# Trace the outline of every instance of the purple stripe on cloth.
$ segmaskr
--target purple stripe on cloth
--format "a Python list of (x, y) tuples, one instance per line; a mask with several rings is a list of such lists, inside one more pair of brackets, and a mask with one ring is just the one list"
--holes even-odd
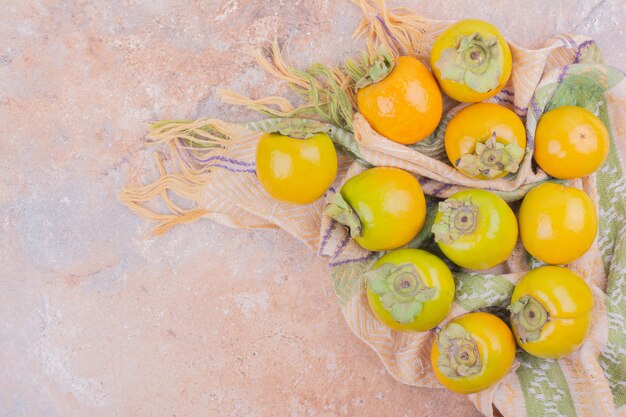
[(440, 193), (446, 190), (451, 188), (455, 184), (449, 183), (447, 183), (433, 190), (433, 195), (438, 196), (440, 195)]
[(322, 252), (322, 251), (326, 245), (332, 233), (336, 227), (338, 223), (336, 221), (332, 221), (331, 225), (324, 234), (320, 246), (318, 253), (320, 256)]
[(516, 105), (515, 104), (512, 100), (509, 99), (496, 96), (493, 97), (497, 100), (497, 101), (507, 103), (513, 105), (515, 109), (516, 110), (521, 113), (526, 113), (528, 110), (528, 108), (523, 108)]
[(587, 40), (579, 45), (577, 49), (574, 61), (574, 63), (579, 63), (582, 53), (583, 49), (590, 45), (595, 44), (595, 41), (591, 40)]
[(351, 239), (350, 233), (347, 234), (347, 235), (342, 241), (335, 251), (332, 257), (332, 259), (336, 259), (347, 245)]
[(537, 105), (535, 101), (535, 97), (533, 96), (530, 103), (532, 109), (537, 119), (539, 118), (541, 114), (541, 110), (537, 107)]
[(571, 37), (565, 34), (564, 34), (560, 36), (563, 37), (561, 38), (568, 42), (569, 43), (571, 47), (576, 47), (577, 45), (574, 39)]
[(418, 183), (422, 186), (424, 186), (426, 183), (430, 182), (430, 178), (421, 176), (419, 176), (418, 178), (417, 176)]
[(256, 170), (254, 169), (239, 169), (220, 164), (211, 164), (210, 167), (214, 167), (226, 169), (227, 171), (235, 173), (247, 173), (256, 174)]
[(181, 161), (189, 168), (193, 168), (191, 165), (180, 151), (180, 147), (176, 146), (175, 147), (176, 149)]
[[(249, 173), (256, 174), (256, 169), (243, 169), (233, 168), (225, 165), (219, 164), (208, 164), (208, 167), (214, 167), (226, 169), (227, 171), (235, 173)], [(193, 168), (186, 159), (180, 152), (180, 147), (176, 147), (176, 148), (181, 160), (190, 168)], [(193, 157), (187, 148), (186, 149), (188, 154)]]
[(214, 160), (218, 160), (223, 162), (227, 162), (236, 165), (250, 167), (254, 167), (256, 163), (251, 163), (237, 160), (217, 155), (215, 155), (205, 159), (201, 159), (196, 157), (193, 158), (199, 162), (201, 162), (206, 163)]
[(346, 264), (359, 262), (367, 260), (371, 258), (375, 255), (375, 252), (373, 252), (368, 255), (360, 258), (349, 259), (336, 262), (330, 262), (329, 264), (331, 267), (335, 267)]
[(328, 196), (329, 192), (333, 193), (331, 194), (336, 194), (336, 192), (335, 188), (331, 186), (331, 187), (328, 188), (328, 189), (323, 195), (324, 198)]
[(534, 139), (530, 133), (531, 132), (526, 131), (527, 146), (531, 149), (534, 149)]
[(514, 96), (514, 93), (508, 90), (504, 89), (500, 91), (502, 92), (500, 93), (503, 93), (510, 96)]
[(399, 44), (399, 42), (398, 40), (392, 33), (389, 29), (383, 18), (378, 14), (377, 13), (376, 18), (380, 23), (381, 23), (387, 34), (389, 36), (397, 43)]
[(514, 105), (514, 104), (513, 100), (501, 97), (495, 96), (493, 97), (500, 102), (508, 103)]
[(557, 80), (558, 84), (561, 84), (563, 81), (569, 69), (569, 65), (565, 65), (562, 69), (562, 70)]
[(201, 163), (206, 163), (210, 162), (214, 160), (219, 160), (219, 161), (231, 163), (237, 165), (250, 167), (255, 166), (255, 163), (251, 163), (237, 160), (218, 155), (214, 155), (204, 159), (198, 157), (187, 147), (183, 144), (182, 139), (179, 143), (186, 151), (189, 156), (195, 161)]

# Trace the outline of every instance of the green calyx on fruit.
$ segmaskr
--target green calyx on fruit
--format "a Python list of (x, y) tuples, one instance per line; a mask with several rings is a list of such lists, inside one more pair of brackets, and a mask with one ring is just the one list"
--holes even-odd
[(286, 118), (266, 130), (266, 132), (273, 133), (279, 133), (286, 136), (298, 139), (307, 139), (319, 133), (328, 133), (331, 129), (329, 126), (323, 123), (312, 120), (303, 120)]
[(337, 193), (331, 198), (331, 202), (324, 208), (324, 213), (349, 229), (351, 237), (354, 238), (360, 236), (362, 228), (361, 222), (358, 216), (353, 209), (342, 196), (341, 193)]
[(457, 168), (468, 175), (475, 177), (481, 175), (491, 179), (496, 178), (504, 172), (511, 173), (517, 172), (520, 163), (523, 158), (524, 151), (518, 144), (504, 144), (497, 142), (495, 131), (492, 135), (485, 143), (477, 142), (474, 154), (465, 154), (455, 162)]
[(438, 211), (441, 216), (433, 225), (431, 230), (434, 235), (436, 242), (441, 242), (445, 244), (453, 244), (461, 235), (470, 234), (475, 230), (478, 222), (478, 215), (479, 211), (478, 207), (470, 202), (463, 202), (456, 199), (450, 198), (438, 204)]
[(414, 265), (410, 263), (398, 265), (387, 263), (366, 273), (365, 277), (367, 281), (368, 288), (375, 293), (379, 295), (382, 305), (389, 311), (394, 319), (399, 323), (404, 324), (411, 323), (421, 312), (423, 308), (423, 303), (433, 298), (437, 292), (437, 287), (430, 288), (425, 285), (419, 275)]
[(508, 309), (511, 313), (511, 324), (514, 328), (518, 337), (522, 343), (532, 342), (540, 339), (542, 327), (549, 321), (549, 314), (541, 303), (531, 296), (524, 296), (511, 304)]
[(488, 34), (475, 33), (461, 38), (458, 48), (448, 48), (442, 51), (441, 55), (435, 66), (440, 70), (441, 78), (445, 80), (449, 79), (464, 84), (471, 89), (479, 93), (485, 93), (496, 88), (503, 68), (503, 54), (496, 36)]
[(372, 84), (379, 82), (389, 75), (395, 66), (395, 61), (393, 56), (388, 49), (381, 47), (371, 61), (364, 53), (360, 63), (352, 59), (347, 59), (345, 65), (345, 70), (355, 82), (355, 87), (356, 91)]
[(470, 376), (480, 372), (482, 365), (481, 358), (476, 343), (469, 333), (464, 327), (456, 323), (448, 323), (439, 333), (437, 337), (437, 346), (439, 351), (439, 355), (437, 359), (437, 367), (442, 374), (450, 378)]

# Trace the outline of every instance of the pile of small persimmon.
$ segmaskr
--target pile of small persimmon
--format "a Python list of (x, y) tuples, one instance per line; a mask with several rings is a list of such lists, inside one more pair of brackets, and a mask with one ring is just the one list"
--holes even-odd
[[(511, 328), (495, 315), (484, 312), (471, 312), (438, 326), (450, 312), (455, 293), (453, 273), (441, 258), (422, 249), (400, 248), (413, 240), (425, 225), (426, 203), (422, 188), (413, 175), (399, 168), (373, 167), (349, 179), (327, 206), (324, 213), (346, 226), (357, 243), (369, 251), (387, 251), (366, 274), (367, 298), (375, 318), (397, 332), (422, 332), (438, 328), (431, 356), (433, 369), (441, 384), (455, 392), (470, 393), (481, 391), (507, 375), (514, 361), (517, 344), (528, 353), (545, 358), (559, 358), (573, 353), (583, 342), (589, 330), (593, 304), (592, 291), (580, 276), (563, 266), (581, 257), (592, 246), (598, 229), (598, 216), (592, 199), (585, 192), (553, 181), (542, 182), (526, 193), (517, 215), (499, 195), (483, 189), (466, 189), (439, 203), (431, 231), (441, 252), (453, 263), (466, 270), (487, 271), (510, 258), (520, 235), (522, 244), (533, 257), (546, 264), (523, 275), (515, 288), (509, 306)], [(375, 131), (393, 142), (413, 145), (433, 133), (442, 119), (442, 93), (459, 102), (472, 103), (455, 114), (445, 128), (445, 149), (451, 165), (466, 176), (486, 181), (516, 174), (528, 148), (524, 124), (514, 112), (497, 104), (482, 102), (498, 93), (508, 83), (513, 63), (509, 47), (496, 26), (470, 18), (453, 24), (436, 39), (430, 55), (430, 69), (414, 57), (402, 56), (394, 60), (382, 55), (355, 84), (358, 109)], [(257, 144), (257, 175), (264, 189), (277, 200), (307, 205), (321, 197), (332, 183), (338, 170), (335, 146), (326, 132), (306, 132), (292, 135), (265, 133)], [(594, 114), (580, 107), (562, 106), (541, 115), (534, 139), (534, 160), (543, 171), (558, 180), (579, 178), (594, 173), (605, 161), (609, 147), (608, 130)]]

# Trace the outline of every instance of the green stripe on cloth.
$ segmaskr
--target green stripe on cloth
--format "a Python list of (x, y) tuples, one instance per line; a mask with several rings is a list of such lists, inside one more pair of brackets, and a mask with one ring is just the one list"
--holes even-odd
[(580, 56), (579, 63), (595, 63), (604, 64), (605, 62), (603, 55), (601, 50), (595, 42), (591, 41), (586, 43), (587, 47), (583, 47), (583, 43), (579, 46), (580, 50)]
[(329, 133), (334, 143), (338, 145), (350, 153), (354, 155), (357, 159), (361, 159), (362, 157), (358, 143), (355, 138), (353, 133), (341, 128), (333, 127)]
[[(626, 404), (626, 336), (624, 332), (626, 321), (624, 317), (626, 310), (626, 223), (626, 185), (615, 142), (616, 138), (611, 136), (609, 155), (606, 162), (596, 175), (596, 180), (599, 197), (599, 233), (598, 242), (605, 270), (608, 275), (607, 292), (605, 299), (608, 318), (608, 338), (607, 343), (599, 358), (599, 362), (608, 380), (616, 408)], [(605, 102), (599, 109), (599, 116), (611, 133), (612, 131), (607, 108)], [(613, 87), (617, 82), (615, 73), (611, 71), (608, 86)]]
[[(615, 138), (612, 137), (610, 142), (609, 155), (605, 163), (596, 174), (596, 181), (599, 198), (599, 239), (598, 243), (606, 272), (610, 274), (611, 263), (619, 260), (619, 256), (614, 261), (614, 253), (615, 243), (618, 236), (619, 226), (624, 219), (626, 212), (624, 208), (624, 197), (626, 194), (626, 188), (624, 185), (623, 173), (617, 156), (618, 152), (615, 143)], [(611, 132), (606, 105), (600, 109), (600, 118)]]
[(543, 416), (577, 416), (576, 411), (567, 382), (559, 364), (556, 360), (543, 359), (532, 356), (521, 350), (517, 350), (520, 366), (516, 371), (524, 395), (526, 412), (528, 417)]
[[(598, 242), (605, 271), (608, 277), (606, 302), (608, 315), (608, 341), (598, 360), (606, 376), (613, 395), (616, 407), (626, 405), (626, 337), (624, 333), (626, 304), (626, 249), (624, 220), (626, 216), (626, 187), (619, 159), (619, 155), (615, 142), (616, 138), (612, 136), (607, 161), (596, 174), (596, 182), (599, 198), (599, 223)], [(573, 65), (550, 103), (549, 109), (565, 105), (580, 105), (597, 114), (611, 134), (612, 131), (604, 92), (622, 82), (624, 77), (619, 71), (611, 67), (599, 65)], [(527, 385), (524, 381), (522, 387)]]
[(331, 268), (331, 278), (335, 291), (338, 302), (341, 307), (345, 306), (355, 295), (360, 293), (365, 287), (365, 281), (363, 278), (365, 272), (369, 271), (373, 263), (376, 259), (373, 258), (360, 261), (337, 265)]
[(561, 106), (570, 105), (582, 107), (596, 114), (601, 111), (601, 107), (606, 105), (606, 101), (603, 93), (617, 84), (624, 78), (620, 71), (612, 67), (598, 64), (575, 64), (568, 69), (567, 74), (550, 100), (549, 104), (545, 110), (548, 111)]
[(473, 311), (480, 308), (497, 306), (498, 307), (504, 307), (508, 306), (514, 287), (512, 283), (503, 276), (499, 275), (484, 274), (454, 273), (454, 277), (456, 289), (455, 298), (455, 302), (467, 311)]
[(609, 328), (607, 344), (599, 358), (599, 362), (607, 377), (612, 394), (614, 403), (616, 407), (620, 407), (626, 404), (626, 333), (623, 332), (626, 325), (623, 315), (624, 310), (608, 296), (605, 299), (608, 317), (608, 328)]
[[(361, 155), (358, 143), (352, 133), (344, 129), (329, 125), (326, 125), (330, 128), (329, 135), (334, 143), (344, 150), (351, 154), (358, 159), (360, 159)], [(253, 131), (263, 132), (271, 129), (286, 119), (282, 118), (270, 118), (257, 121), (244, 123), (241, 125)], [(313, 120), (298, 118), (289, 119), (290, 122), (298, 121), (303, 124), (305, 124)]]

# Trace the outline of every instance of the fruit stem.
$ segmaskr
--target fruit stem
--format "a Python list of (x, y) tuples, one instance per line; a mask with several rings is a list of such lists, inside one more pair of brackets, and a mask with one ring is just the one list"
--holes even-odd
[(406, 263), (399, 265), (387, 263), (372, 270), (365, 274), (369, 289), (379, 295), (382, 304), (385, 309), (390, 312), (394, 320), (402, 324), (411, 323), (421, 312), (423, 307), (423, 303), (431, 299), (436, 295), (437, 291), (436, 287), (431, 288), (427, 287), (418, 273), (415, 267), (412, 263)]
[(307, 139), (319, 133), (328, 133), (331, 129), (328, 125), (314, 120), (296, 119), (285, 118), (279, 122), (274, 124), (266, 130), (267, 132), (278, 133), (292, 138), (301, 139)]
[(371, 64), (366, 54), (363, 54), (360, 62), (349, 58), (345, 61), (345, 70), (355, 82), (355, 92), (369, 85), (379, 82), (388, 76), (395, 66), (395, 61), (392, 55), (386, 47), (380, 47)]
[(484, 177), (488, 179), (492, 179), (501, 176), (503, 172), (510, 173), (518, 172), (520, 162), (523, 159), (524, 151), (519, 145), (513, 143), (509, 144), (504, 144), (497, 142), (496, 135), (494, 131), (491, 136), (484, 143), (477, 142), (475, 150), (473, 153), (463, 155), (454, 163), (460, 171), (472, 177)]
[(461, 324), (451, 322), (442, 329), (437, 336), (437, 346), (439, 353), (437, 360), (437, 367), (441, 373), (450, 378), (466, 377), (478, 373), (482, 368), (482, 360), (476, 342)]
[(457, 47), (453, 47), (444, 49), (435, 65), (440, 71), (442, 79), (455, 81), (464, 84), (469, 88), (480, 93), (485, 93), (494, 89), (498, 86), (503, 64), (503, 52), (496, 36), (485, 33), (473, 33), (473, 34), (462, 37)]
[(332, 197), (330, 202), (324, 210), (324, 213), (349, 229), (351, 237), (354, 238), (361, 236), (362, 226), (360, 219), (356, 213), (346, 200), (343, 197), (339, 191)]
[(438, 211), (441, 216), (432, 226), (432, 230), (436, 242), (442, 242), (445, 244), (451, 244), (458, 239), (461, 235), (470, 234), (476, 229), (478, 221), (478, 207), (470, 202), (463, 202), (456, 199), (450, 198), (438, 204)]
[(514, 328), (515, 332), (522, 343), (532, 342), (540, 339), (543, 326), (550, 320), (549, 314), (543, 305), (537, 300), (531, 296), (524, 296), (511, 304), (508, 309), (511, 313), (511, 324)]

